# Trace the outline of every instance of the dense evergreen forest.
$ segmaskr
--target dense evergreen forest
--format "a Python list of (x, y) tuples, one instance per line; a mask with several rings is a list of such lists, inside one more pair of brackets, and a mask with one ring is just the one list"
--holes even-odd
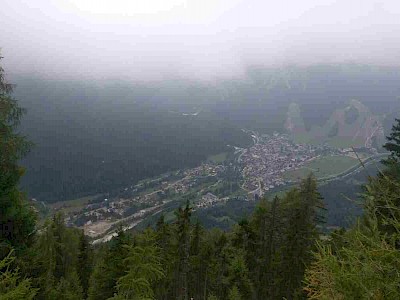
[(19, 165), (19, 161), (29, 150), (31, 145), (16, 129), (24, 112), (12, 95), (12, 86), (5, 81), (4, 72), (0, 69), (0, 239), (0, 299), (182, 299), (230, 299), (399, 299), (400, 235), (399, 207), (400, 151), (400, 120), (396, 121), (385, 147), (392, 155), (384, 161), (385, 169), (376, 176), (371, 176), (360, 197), (364, 207), (364, 214), (353, 228), (334, 231), (330, 235), (320, 233), (326, 209), (317, 188), (316, 180), (310, 176), (283, 196), (262, 200), (250, 216), (226, 231), (216, 229), (206, 230), (193, 218), (189, 202), (176, 211), (176, 222), (167, 224), (161, 216), (154, 228), (150, 227), (140, 232), (120, 232), (111, 242), (93, 246), (79, 229), (65, 227), (63, 215), (57, 214), (43, 224), (38, 224), (34, 210), (28, 204), (18, 185), (25, 171)]

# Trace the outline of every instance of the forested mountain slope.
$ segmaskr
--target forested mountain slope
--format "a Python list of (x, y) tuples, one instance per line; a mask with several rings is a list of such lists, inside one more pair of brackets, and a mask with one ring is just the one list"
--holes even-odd
[(384, 147), (391, 155), (382, 161), (386, 168), (370, 178), (359, 198), (364, 208), (364, 213), (355, 226), (347, 230), (341, 229), (329, 234), (320, 232), (325, 221), (326, 208), (318, 191), (317, 180), (311, 175), (282, 195), (269, 199), (263, 199), (250, 215), (225, 231), (217, 229), (206, 230), (192, 218), (190, 199), (175, 211), (176, 220), (168, 224), (162, 214), (156, 225), (137, 232), (120, 231), (110, 242), (94, 247), (79, 228), (66, 227), (63, 214), (57, 214), (43, 223), (38, 222), (37, 214), (17, 185), (24, 173), (18, 162), (28, 152), (31, 145), (16, 130), (24, 111), (11, 95), (12, 87), (5, 80), (0, 68), (0, 174), (0, 298), (13, 300), (28, 299), (114, 300), (129, 299), (191, 299), (256, 299), (399, 299), (400, 235), (398, 195), (400, 191), (400, 119), (397, 120)]
[(22, 124), (22, 132), (30, 136), (36, 145), (24, 162), (28, 169), (27, 175), (23, 180), (23, 186), (30, 196), (47, 201), (55, 201), (104, 192), (126, 185), (131, 185), (141, 179), (159, 174), (168, 170), (194, 166), (204, 160), (208, 155), (226, 151), (226, 145), (248, 146), (251, 140), (240, 129), (254, 129), (261, 132), (286, 131), (287, 114), (291, 103), (296, 103), (303, 132), (311, 132), (318, 143), (325, 139), (320, 136), (335, 135), (336, 126), (341, 137), (353, 127), (334, 116), (348, 107), (351, 99), (356, 99), (357, 107), (373, 113), (372, 123), (364, 130), (365, 121), (358, 120), (360, 132), (354, 132), (350, 141), (360, 142), (357, 136), (365, 140), (370, 131), (384, 127), (386, 132), (399, 112), (400, 80), (400, 69), (354, 65), (319, 65), (321, 66), (275, 68), (249, 67), (243, 78), (210, 82), (191, 81), (179, 78), (156, 82), (133, 83), (124, 81), (86, 82), (52, 80), (28, 76), (13, 76), (11, 80), (17, 84), (15, 96), (28, 112)]

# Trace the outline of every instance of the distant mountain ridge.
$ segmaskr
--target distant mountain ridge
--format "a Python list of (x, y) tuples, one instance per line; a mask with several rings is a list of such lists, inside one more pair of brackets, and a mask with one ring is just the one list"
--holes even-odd
[(342, 148), (354, 146), (359, 147), (376, 148), (383, 143), (385, 138), (383, 122), (386, 116), (374, 115), (368, 107), (358, 100), (351, 99), (346, 107), (335, 110), (323, 126), (314, 125), (309, 129), (306, 128), (300, 105), (296, 103), (291, 103), (288, 108), (287, 117), (285, 124), (285, 128), (298, 142), (309, 143), (317, 143), (326, 142), (331, 145), (337, 147)]
[[(245, 148), (251, 141), (250, 137), (239, 130), (244, 128), (262, 133), (284, 132), (290, 127), (298, 141), (321, 143), (325, 141), (337, 146), (380, 145), (377, 141), (383, 136), (381, 128), (382, 122), (387, 133), (395, 118), (400, 116), (400, 68), (389, 68), (353, 65), (317, 65), (308, 67), (292, 67), (270, 68), (259, 66), (249, 67), (243, 77), (210, 82), (200, 82), (187, 79), (168, 79), (158, 82), (130, 82), (117, 80), (93, 82), (89, 81), (67, 81), (55, 78), (51, 80), (29, 74), (10, 77), (10, 82), (17, 84), (14, 96), (27, 111), (20, 126), (21, 134), (26, 134), (36, 145), (22, 163), (28, 170), (22, 181), (22, 186), (30, 196), (45, 201), (58, 201), (101, 193), (134, 184), (139, 180), (168, 171), (197, 165), (211, 155), (227, 151), (226, 144)], [(352, 102), (348, 99), (360, 99), (362, 103)]]

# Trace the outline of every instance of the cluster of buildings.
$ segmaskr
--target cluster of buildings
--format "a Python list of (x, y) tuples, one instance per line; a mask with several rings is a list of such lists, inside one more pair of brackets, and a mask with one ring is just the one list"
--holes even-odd
[(298, 168), (314, 158), (318, 157), (318, 148), (310, 145), (296, 144), (290, 139), (288, 135), (280, 134), (275, 133), (273, 136), (264, 137), (260, 142), (247, 149), (241, 156), (242, 174), (244, 180), (243, 188), (251, 192), (257, 192), (262, 195), (262, 191), (267, 191), (281, 185), (285, 184), (282, 174), (289, 170)]
[(220, 198), (217, 196), (209, 192), (202, 196), (202, 197), (200, 201), (196, 203), (196, 207), (199, 208), (206, 208), (211, 207), (215, 205), (220, 203), (224, 203), (229, 199), (228, 197)]
[(226, 166), (221, 165), (209, 164), (205, 163), (197, 167), (184, 171), (184, 175), (187, 177), (206, 176), (215, 176), (219, 174), (224, 171), (225, 167)]
[[(121, 221), (127, 220), (138, 223), (151, 213), (162, 210), (164, 205), (173, 200), (175, 194), (184, 194), (197, 189), (199, 194), (205, 192), (195, 204), (197, 210), (228, 202), (229, 197), (220, 197), (217, 192), (210, 193), (207, 188), (224, 180), (230, 166), (211, 164), (206, 163), (194, 168), (162, 175), (155, 179), (144, 181), (128, 188), (123, 189), (118, 195), (110, 198), (101, 198), (95, 203), (87, 204), (83, 209), (69, 213), (66, 220), (68, 224), (82, 227), (88, 235), (94, 237), (102, 234)], [(287, 171), (296, 169), (301, 167), (306, 163), (322, 155), (338, 154), (351, 156), (355, 155), (352, 148), (344, 149), (335, 149), (325, 145), (314, 146), (294, 143), (288, 135), (275, 133), (271, 136), (267, 135), (260, 135), (254, 131), (250, 132), (255, 143), (252, 147), (245, 149), (234, 149), (238, 156), (236, 167), (241, 171), (236, 179), (243, 182), (242, 188), (255, 198), (261, 197), (267, 191), (286, 184), (283, 175)]]
[[(129, 220), (133, 224), (137, 224), (149, 215), (162, 210), (165, 204), (173, 200), (175, 194), (184, 194), (194, 190), (200, 195), (204, 192), (200, 199), (195, 203), (196, 209), (208, 208), (228, 201), (230, 197), (219, 197), (217, 189), (210, 193), (208, 188), (224, 180), (234, 180), (243, 182), (242, 188), (255, 198), (261, 197), (267, 191), (286, 184), (283, 174), (290, 170), (298, 169), (308, 162), (322, 155), (338, 154), (340, 155), (355, 156), (354, 150), (350, 148), (335, 149), (326, 145), (314, 146), (294, 143), (288, 135), (275, 133), (271, 136), (267, 135), (260, 135), (253, 131), (248, 131), (252, 136), (254, 145), (246, 149), (235, 147), (235, 152), (238, 156), (234, 171), (241, 170), (238, 176), (232, 179), (229, 171), (231, 167), (227, 166), (206, 163), (197, 167), (169, 174), (164, 174), (153, 180), (145, 180), (133, 186), (127, 187), (111, 199), (101, 198), (95, 203), (87, 204), (83, 209), (69, 213), (66, 220), (68, 224), (82, 227), (87, 235), (94, 237), (101, 235), (120, 222)], [(372, 149), (358, 149), (364, 153)]]
[(191, 189), (199, 184), (199, 179), (211, 176), (216, 176), (220, 174), (225, 170), (225, 166), (221, 165), (205, 164), (200, 165), (200, 166), (190, 169), (184, 171), (184, 178), (176, 182), (169, 185), (168, 188), (172, 189), (176, 193), (183, 194), (187, 192)]
[[(95, 203), (88, 204), (81, 210), (69, 214), (66, 219), (67, 224), (82, 227), (87, 235), (92, 236), (97, 236), (103, 233), (116, 223), (126, 219), (137, 221), (144, 218), (148, 213), (170, 201), (169, 196), (175, 194), (183, 194), (188, 192), (193, 188), (200, 184), (202, 178), (219, 175), (226, 168), (221, 165), (203, 164), (197, 167), (180, 172), (181, 177), (174, 180), (169, 180), (161, 176), (160, 179), (153, 180), (146, 184), (143, 182), (131, 187), (131, 194), (126, 187), (120, 195), (109, 199), (105, 198)], [(217, 196), (210, 193), (203, 197), (202, 202), (205, 208), (209, 206), (213, 203), (221, 201)]]

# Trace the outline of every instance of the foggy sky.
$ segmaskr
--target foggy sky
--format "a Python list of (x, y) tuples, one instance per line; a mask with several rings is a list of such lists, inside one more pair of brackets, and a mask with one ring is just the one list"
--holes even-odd
[(371, 0), (222, 0), (24, 0), (2, 0), (0, 4), (0, 44), (4, 67), (9, 74), (37, 74), (54, 78), (91, 78), (95, 79), (118, 78), (141, 80), (157, 80), (171, 76), (201, 79), (209, 79), (240, 76), (248, 65), (280, 66), (290, 64), (304, 64), (352, 62), (386, 65), (400, 65), (400, 0), (375, 1)]

